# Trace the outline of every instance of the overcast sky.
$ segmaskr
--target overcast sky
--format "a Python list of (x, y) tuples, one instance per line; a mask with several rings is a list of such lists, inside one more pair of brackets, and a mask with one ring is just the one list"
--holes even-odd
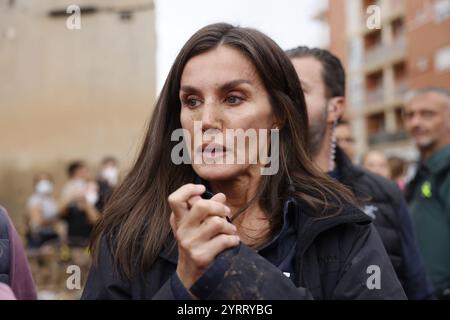
[(319, 0), (155, 0), (156, 14), (157, 46), (157, 90), (160, 91), (170, 68), (178, 52), (191, 35), (205, 25), (216, 22), (226, 22), (246, 27), (257, 28), (271, 37), (284, 49), (295, 47), (299, 45), (319, 46), (323, 43), (326, 32), (319, 22), (313, 21), (312, 16), (317, 10)]

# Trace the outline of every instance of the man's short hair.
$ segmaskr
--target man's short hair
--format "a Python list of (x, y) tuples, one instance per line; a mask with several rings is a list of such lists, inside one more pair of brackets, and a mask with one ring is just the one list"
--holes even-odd
[(322, 76), (325, 85), (327, 98), (338, 97), (345, 97), (346, 83), (346, 78), (345, 71), (340, 60), (337, 57), (327, 50), (316, 48), (311, 48), (304, 46), (299, 46), (299, 47), (285, 51), (290, 59), (312, 57), (318, 60), (321, 64), (323, 69)]
[(71, 162), (67, 168), (67, 173), (70, 179), (71, 178), (72, 178), (78, 169), (85, 167), (85, 163), (83, 161), (79, 160)]
[(413, 99), (419, 96), (425, 95), (431, 93), (436, 93), (445, 97), (447, 101), (448, 106), (450, 107), (450, 92), (447, 88), (441, 87), (436, 87), (428, 86), (430, 87), (425, 87), (409, 91), (405, 96), (404, 103), (407, 104)]

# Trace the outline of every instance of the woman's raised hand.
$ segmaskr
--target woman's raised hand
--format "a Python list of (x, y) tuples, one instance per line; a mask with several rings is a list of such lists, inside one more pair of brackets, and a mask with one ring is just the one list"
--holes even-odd
[(178, 276), (186, 288), (189, 289), (208, 267), (213, 261), (217, 255), (226, 249), (237, 246), (240, 240), (237, 234), (237, 230), (235, 226), (227, 221), (226, 218), (231, 216), (231, 210), (225, 205), (226, 199), (224, 193), (219, 193), (210, 199), (206, 200), (201, 198), (201, 194), (205, 193), (205, 186), (201, 185), (186, 184), (174, 192), (167, 198), (172, 211), (170, 222), (172, 229), (178, 244), (178, 259), (177, 272)]

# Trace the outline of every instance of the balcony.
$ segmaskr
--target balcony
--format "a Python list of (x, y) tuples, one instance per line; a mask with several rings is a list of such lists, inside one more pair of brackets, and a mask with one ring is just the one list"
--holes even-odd
[(380, 85), (374, 89), (367, 90), (366, 93), (366, 104), (367, 106), (382, 102), (384, 99), (384, 90), (383, 86)]
[(401, 79), (403, 80), (397, 80), (395, 86), (394, 91), (394, 95), (396, 99), (398, 99), (402, 100), (409, 89), (406, 80)]
[(390, 133), (383, 131), (373, 134), (369, 137), (368, 141), (371, 146), (382, 144), (391, 143), (393, 142), (404, 141), (408, 139), (407, 133), (403, 130), (399, 130), (399, 131), (391, 133)]
[(406, 50), (406, 36), (405, 32), (400, 32), (393, 40), (392, 47), (391, 47), (392, 52), (397, 53), (404, 53)]
[(406, 51), (406, 37), (397, 37), (393, 42), (391, 46), (381, 45), (381, 44), (369, 49), (366, 49), (365, 59), (366, 69), (375, 69), (382, 65), (386, 62), (405, 57)]
[(382, 63), (385, 58), (385, 56), (386, 48), (382, 45), (378, 45), (371, 48), (366, 49), (365, 62), (367, 66), (367, 64), (374, 65), (378, 65)]

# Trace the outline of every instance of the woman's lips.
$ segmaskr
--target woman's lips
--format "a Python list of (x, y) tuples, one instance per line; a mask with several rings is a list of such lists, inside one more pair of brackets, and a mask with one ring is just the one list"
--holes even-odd
[(220, 144), (214, 143), (205, 143), (203, 144), (197, 148), (197, 153), (201, 153), (203, 157), (210, 158), (214, 158), (223, 157), (227, 152), (227, 151), (226, 147)]

